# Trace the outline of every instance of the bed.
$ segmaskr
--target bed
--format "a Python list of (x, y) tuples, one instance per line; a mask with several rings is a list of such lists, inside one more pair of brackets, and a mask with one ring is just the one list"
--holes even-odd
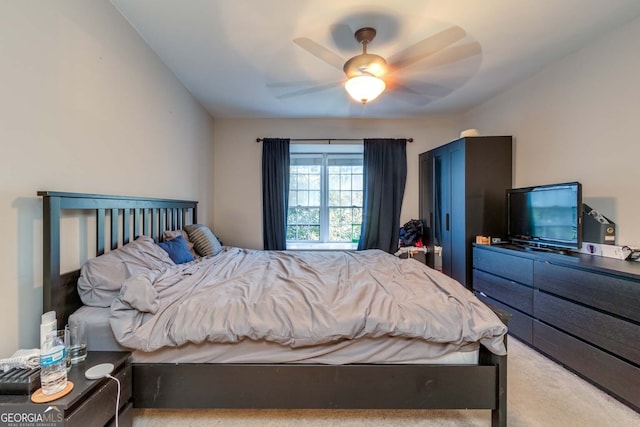
[[(477, 360), (471, 363), (458, 361), (425, 362), (418, 359), (410, 362), (369, 359), (352, 363), (347, 359), (326, 363), (322, 357), (299, 358), (294, 362), (277, 357), (278, 363), (272, 363), (267, 359), (230, 359), (222, 363), (205, 359), (176, 359), (170, 350), (160, 350), (158, 357), (133, 357), (133, 406), (139, 408), (296, 408), (367, 409), (371, 408), (474, 409), (490, 409), (493, 426), (506, 426), (506, 394), (507, 356), (495, 354), (485, 345), (477, 345)], [(61, 274), (61, 220), (67, 213), (82, 212), (95, 218), (96, 255), (101, 255), (136, 240), (137, 236), (148, 236), (155, 241), (161, 241), (163, 230), (179, 230), (188, 224), (197, 224), (197, 202), (191, 201), (41, 191), (37, 194), (43, 198), (43, 311), (56, 310), (59, 326), (63, 326), (71, 315), (85, 309), (76, 289), (80, 270)], [(197, 344), (185, 344), (191, 354), (197, 354)], [(506, 313), (496, 312), (505, 325), (509, 317)], [(392, 340), (382, 337), (383, 345), (395, 345)], [(506, 349), (506, 334), (499, 338)], [(89, 315), (97, 318), (102, 315), (96, 311)], [(350, 353), (364, 353), (359, 349)], [(310, 347), (302, 345), (302, 351)]]

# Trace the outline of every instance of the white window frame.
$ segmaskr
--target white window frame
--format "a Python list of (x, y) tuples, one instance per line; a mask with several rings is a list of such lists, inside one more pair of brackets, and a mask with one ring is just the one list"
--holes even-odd
[(290, 153), (292, 157), (296, 155), (308, 155), (323, 156), (323, 162), (321, 170), (321, 191), (320, 224), (320, 242), (310, 241), (293, 241), (287, 240), (287, 249), (332, 250), (353, 250), (357, 249), (357, 243), (351, 242), (333, 242), (329, 241), (329, 223), (328, 188), (327, 155), (336, 154), (346, 155), (344, 157), (363, 158), (363, 144), (290, 144)]

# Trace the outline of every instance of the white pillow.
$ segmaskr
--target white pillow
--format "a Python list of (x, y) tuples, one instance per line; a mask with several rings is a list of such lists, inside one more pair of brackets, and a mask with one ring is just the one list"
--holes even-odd
[(140, 236), (136, 240), (88, 261), (82, 266), (80, 276), (78, 280), (77, 287), (80, 298), (85, 305), (100, 307), (109, 307), (114, 299), (118, 296), (123, 283), (129, 278), (154, 270), (163, 270), (171, 266), (175, 265), (166, 251), (161, 248), (148, 236)]

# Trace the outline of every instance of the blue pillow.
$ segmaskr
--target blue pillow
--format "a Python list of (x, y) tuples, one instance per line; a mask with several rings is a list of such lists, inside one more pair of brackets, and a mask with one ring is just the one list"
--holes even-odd
[(173, 239), (163, 242), (158, 243), (159, 246), (167, 252), (169, 256), (176, 264), (180, 264), (192, 261), (195, 259), (190, 252), (188, 246), (186, 242), (182, 236), (178, 236)]

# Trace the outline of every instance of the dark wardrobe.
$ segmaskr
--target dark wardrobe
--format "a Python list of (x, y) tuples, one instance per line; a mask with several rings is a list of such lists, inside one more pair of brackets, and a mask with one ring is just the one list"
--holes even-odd
[[(503, 238), (506, 234), (506, 189), (512, 188), (512, 136), (480, 136), (462, 138), (421, 154), (419, 158), (420, 215), (425, 224), (429, 251), (427, 255), (427, 265), (440, 268), (446, 274), (472, 289), (472, 245), (477, 235)], [(441, 255), (436, 255), (435, 246), (441, 247)]]

